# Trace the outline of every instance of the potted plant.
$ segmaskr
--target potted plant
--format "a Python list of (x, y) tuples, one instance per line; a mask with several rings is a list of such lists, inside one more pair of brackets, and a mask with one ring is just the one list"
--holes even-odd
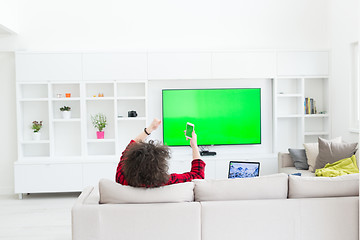
[(32, 124), (33, 136), (33, 140), (39, 141), (41, 137), (41, 133), (39, 132), (42, 127), (42, 121), (38, 122), (39, 121), (33, 121)]
[(103, 129), (107, 126), (107, 119), (105, 115), (101, 113), (99, 113), (95, 115), (96, 116), (91, 115), (91, 119), (94, 127), (97, 128), (97, 139), (104, 139), (104, 133)]
[(60, 110), (62, 114), (63, 119), (70, 119), (71, 117), (71, 107), (67, 106), (63, 106), (65, 107), (61, 107)]

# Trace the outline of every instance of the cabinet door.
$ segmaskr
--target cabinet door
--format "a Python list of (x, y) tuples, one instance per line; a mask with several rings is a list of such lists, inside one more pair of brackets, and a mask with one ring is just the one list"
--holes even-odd
[(82, 79), (81, 60), (81, 54), (59, 53), (17, 53), (16, 56), (16, 69), (17, 81), (22, 82), (28, 82), (51, 81), (79, 81)]
[(109, 179), (113, 181), (115, 180), (116, 171), (117, 165), (119, 163), (87, 163), (83, 165), (83, 179), (84, 187), (91, 186), (97, 186), (99, 182), (100, 179), (105, 178)]
[(14, 168), (15, 172), (15, 193), (30, 193), (53, 192), (61, 192), (82, 191), (83, 187), (82, 182), (82, 164), (15, 164)]
[(149, 79), (207, 79), (211, 78), (211, 53), (150, 53), (148, 57), (149, 65), (148, 73)]
[(270, 51), (268, 52), (249, 52), (227, 53), (213, 53), (212, 57), (213, 71), (213, 78), (244, 78), (248, 77), (267, 78), (271, 78), (275, 75), (276, 67), (276, 63), (275, 52)]
[(327, 76), (329, 73), (329, 53), (326, 51), (302, 52), (279, 52), (277, 56), (277, 71), (279, 76), (292, 76), (296, 75), (307, 76)]
[(83, 62), (84, 80), (119, 80), (123, 79), (127, 80), (138, 79), (147, 79), (147, 53), (84, 53), (83, 56)]

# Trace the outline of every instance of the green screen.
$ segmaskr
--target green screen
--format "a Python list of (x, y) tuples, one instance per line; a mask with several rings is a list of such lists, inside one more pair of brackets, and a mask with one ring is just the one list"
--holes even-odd
[(163, 140), (165, 145), (172, 146), (182, 146), (189, 145), (189, 141), (185, 139), (184, 132), (187, 122), (194, 124), (196, 133), (198, 138), (198, 145), (216, 145), (239, 144), (261, 144), (261, 88), (243, 88), (241, 89), (175, 89), (163, 90), (162, 94), (163, 102)]

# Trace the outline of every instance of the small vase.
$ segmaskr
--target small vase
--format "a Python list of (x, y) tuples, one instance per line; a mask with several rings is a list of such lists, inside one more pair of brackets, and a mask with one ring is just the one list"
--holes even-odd
[(40, 141), (41, 135), (41, 133), (39, 132), (33, 132), (33, 135), (32, 136), (34, 141)]
[(104, 139), (104, 131), (98, 131), (96, 132), (97, 134), (97, 139)]
[(63, 119), (71, 119), (71, 111), (62, 111), (62, 115)]

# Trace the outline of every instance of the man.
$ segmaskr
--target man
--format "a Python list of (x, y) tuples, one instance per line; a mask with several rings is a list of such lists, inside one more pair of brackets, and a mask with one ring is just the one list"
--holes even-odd
[(192, 137), (190, 140), (190, 145), (192, 149), (192, 158), (193, 156), (192, 166), (190, 172), (179, 174), (173, 173), (168, 175), (168, 160), (170, 157), (170, 150), (168, 147), (151, 140), (145, 143), (145, 139), (154, 131), (158, 128), (161, 123), (161, 120), (155, 118), (151, 124), (133, 140), (129, 144), (123, 152), (118, 165), (116, 175), (116, 182), (117, 182), (123, 185), (129, 185), (135, 187), (155, 187), (191, 181), (193, 179), (204, 179), (204, 173), (205, 163), (201, 160), (197, 143), (197, 135), (193, 130)]

